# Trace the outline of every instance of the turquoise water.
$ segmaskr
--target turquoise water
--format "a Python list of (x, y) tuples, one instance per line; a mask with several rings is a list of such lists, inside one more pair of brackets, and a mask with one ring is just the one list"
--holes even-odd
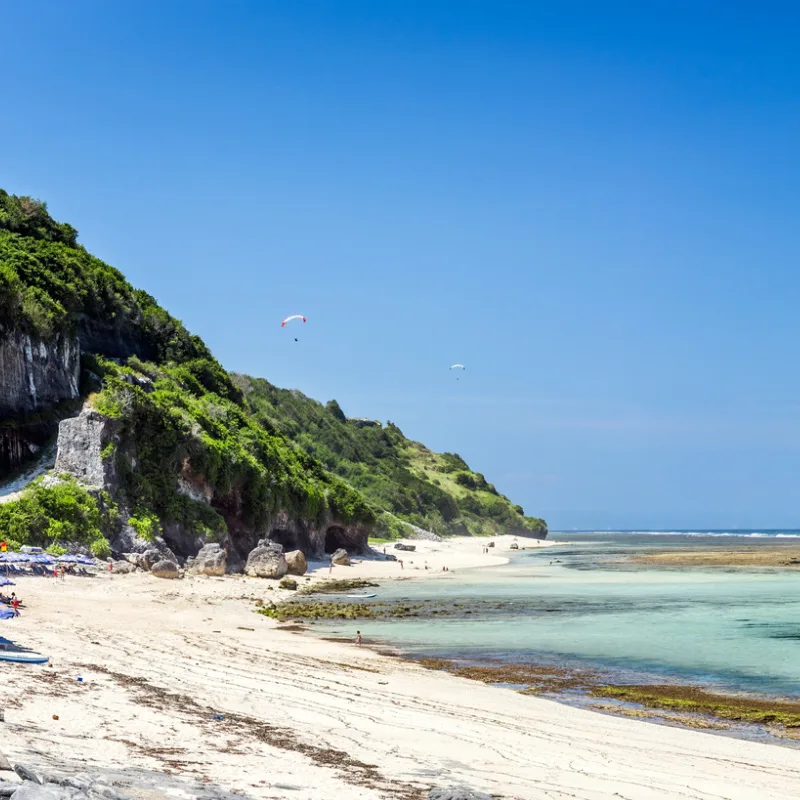
[[(359, 622), (366, 640), (392, 646), (407, 654), (462, 658), (473, 660), (547, 661), (598, 668), (613, 673), (618, 680), (696, 681), (718, 689), (800, 697), (800, 573), (769, 569), (743, 571), (643, 567), (618, 563), (621, 555), (654, 548), (698, 548), (735, 544), (752, 547), (778, 543), (774, 535), (734, 537), (700, 532), (692, 535), (610, 534), (552, 534), (552, 539), (571, 541), (569, 546), (519, 552), (508, 566), (461, 572), (438, 581), (390, 583), (378, 589), (378, 601), (443, 601), (452, 609), (454, 603), (462, 604), (456, 617), (431, 617)], [(354, 623), (323, 625), (325, 634), (352, 636)], [(782, 534), (785, 544), (800, 544), (783, 537), (798, 536), (795, 531)]]

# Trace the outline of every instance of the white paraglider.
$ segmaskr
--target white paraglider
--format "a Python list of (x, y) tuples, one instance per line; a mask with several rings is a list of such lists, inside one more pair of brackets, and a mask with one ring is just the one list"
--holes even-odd
[[(450, 371), (455, 370), (462, 370), (462, 371), (466, 369), (466, 367), (462, 364), (457, 363), (450, 366), (449, 369)], [(457, 376), (456, 380), (461, 380)]]

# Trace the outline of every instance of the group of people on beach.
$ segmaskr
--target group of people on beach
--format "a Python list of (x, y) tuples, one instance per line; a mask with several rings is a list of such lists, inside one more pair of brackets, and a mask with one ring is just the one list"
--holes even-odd
[(15, 593), (12, 593), (10, 597), (0, 593), (0, 603), (9, 606), (13, 609), (15, 618), (20, 616), (19, 607), (21, 603), (20, 602)]

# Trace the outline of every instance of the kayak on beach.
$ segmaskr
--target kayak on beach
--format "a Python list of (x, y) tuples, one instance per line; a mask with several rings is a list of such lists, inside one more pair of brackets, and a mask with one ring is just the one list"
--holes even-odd
[(357, 594), (349, 595), (345, 595), (350, 599), (364, 599), (375, 598), (377, 595), (374, 593), (369, 593), (365, 594), (355, 595)]
[(17, 651), (4, 651), (0, 650), (0, 661), (4, 661), (22, 663), (41, 664), (49, 662), (49, 657), (37, 653)]

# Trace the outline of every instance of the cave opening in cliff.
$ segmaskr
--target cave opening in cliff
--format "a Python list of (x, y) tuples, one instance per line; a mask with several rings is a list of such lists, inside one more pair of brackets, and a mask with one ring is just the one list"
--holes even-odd
[(307, 551), (309, 547), (308, 537), (301, 534), (299, 535), (290, 530), (284, 529), (275, 529), (269, 533), (268, 539), (276, 543), (282, 545), (284, 552), (289, 552), (295, 550), (300, 550)]
[(354, 548), (344, 529), (338, 526), (332, 526), (327, 529), (325, 537), (325, 553), (330, 554), (341, 548), (350, 551)]

